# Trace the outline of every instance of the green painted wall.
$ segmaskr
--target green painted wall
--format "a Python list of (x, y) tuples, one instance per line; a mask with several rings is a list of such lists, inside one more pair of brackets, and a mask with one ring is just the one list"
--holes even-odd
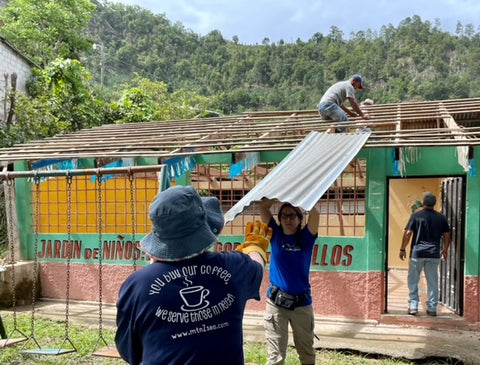
[[(439, 175), (443, 176), (448, 175), (456, 175), (465, 174), (465, 172), (458, 162), (456, 147), (444, 147), (440, 148), (428, 147), (424, 147), (416, 149), (416, 153), (412, 148), (410, 155), (412, 155), (413, 162), (406, 162), (405, 177), (411, 177), (415, 175)], [(389, 175), (391, 176), (393, 169), (387, 166), (387, 172), (390, 171)], [(391, 148), (389, 153), (392, 153)]]
[[(222, 153), (218, 154), (196, 155), (195, 160), (197, 164), (230, 164), (232, 161), (233, 153)], [(291, 151), (261, 151), (260, 154), (260, 161), (265, 162), (279, 162), (283, 160)]]
[(230, 153), (224, 153), (220, 154), (195, 155), (195, 160), (197, 164), (230, 164), (232, 161), (232, 154)]
[[(98, 234), (78, 234), (72, 233), (69, 238), (67, 234), (38, 234), (37, 249), (37, 256), (39, 260), (47, 262), (64, 262), (68, 260), (68, 253), (71, 248), (71, 254), (70, 259), (72, 263), (98, 263), (100, 254), (103, 250), (102, 260), (102, 264), (129, 265), (135, 262), (139, 265), (144, 265), (148, 263), (147, 259), (140, 245), (140, 241), (144, 236), (136, 234), (136, 241), (132, 243), (132, 238), (131, 234), (102, 234), (101, 238)], [(219, 251), (231, 251), (239, 244), (243, 242), (243, 236), (220, 236), (218, 244), (212, 247), (212, 250)], [(34, 260), (35, 257), (34, 242), (25, 248), (25, 252), (29, 260)]]
[[(32, 200), (33, 198), (31, 193), (32, 185), (31, 181), (25, 178), (17, 178), (15, 181), (16, 205), (18, 221), (18, 230), (20, 242), (20, 259), (25, 260), (30, 259), (27, 253), (29, 247), (33, 247), (34, 240), (33, 239), (32, 219), (33, 215), (33, 204)], [(28, 170), (28, 164), (24, 162), (17, 162), (14, 167), (15, 171), (24, 171)]]
[[(388, 197), (388, 177), (393, 177), (393, 149), (375, 148), (361, 150), (357, 157), (367, 158), (366, 237), (329, 237), (321, 236), (317, 240), (312, 259), (311, 271), (344, 271), (349, 272), (384, 271), (386, 258), (387, 216), (386, 212)], [(479, 177), (467, 175), (457, 161), (457, 150), (453, 147), (438, 148), (427, 147), (409, 151), (410, 160), (405, 163), (404, 177), (464, 175), (467, 181), (466, 225), (465, 274), (475, 276), (480, 275), (480, 190)], [(32, 212), (31, 182), (26, 179), (16, 179), (17, 213), (19, 217), (19, 228), (21, 244), (22, 259), (33, 259), (34, 255), (33, 245), (35, 240), (30, 219)], [(63, 235), (38, 235), (38, 251), (43, 260), (52, 261), (64, 261), (63, 253), (67, 236)], [(73, 261), (89, 263), (98, 247), (98, 236), (85, 234), (71, 236), (75, 246), (75, 255)], [(129, 257), (125, 258), (125, 245), (136, 250), (130, 243), (120, 240), (118, 235), (102, 235), (107, 245), (115, 245), (114, 251), (117, 256), (107, 256), (106, 263), (128, 264)], [(231, 153), (212, 155), (196, 156), (197, 163), (231, 163)], [(216, 251), (227, 251), (243, 241), (242, 236), (220, 236), (221, 244), (216, 246)], [(261, 160), (265, 162), (279, 162), (287, 155), (288, 151), (261, 152)], [(191, 177), (187, 174), (178, 179), (177, 183), (183, 185), (188, 184)], [(15, 170), (27, 170), (28, 166), (23, 163), (16, 163)], [(475, 148), (475, 154), (480, 154), (480, 148)], [(475, 170), (480, 171), (478, 161)], [(140, 265), (144, 259), (139, 255)], [(145, 160), (141, 163), (153, 162)]]
[(465, 275), (480, 276), (480, 179), (480, 161), (480, 148), (476, 147), (474, 150), (474, 155), (478, 157), (475, 160), (475, 169), (478, 175), (474, 177), (467, 175), (466, 213), (465, 230)]
[(364, 245), (367, 246), (362, 254), (367, 263), (365, 268), (369, 271), (385, 271), (386, 244), (386, 214), (387, 188), (385, 175), (390, 172), (388, 170), (392, 165), (392, 159), (390, 151), (383, 149), (370, 149), (367, 154), (367, 180), (366, 203), (366, 224)]
[[(136, 265), (146, 265), (148, 261), (138, 242), (144, 235), (136, 235), (137, 242), (133, 243), (130, 234), (102, 234), (101, 241), (99, 236), (95, 234), (70, 234), (70, 246), (67, 234), (38, 234), (37, 256), (39, 260), (47, 262), (67, 262), (70, 247), (72, 252), (70, 259), (72, 263), (98, 263), (101, 249), (103, 251), (102, 264), (109, 265), (132, 265), (135, 261)], [(312, 257), (311, 271), (368, 271), (367, 260), (362, 259), (368, 255), (367, 247), (364, 243), (364, 239), (356, 237), (319, 237), (315, 245)], [(237, 245), (243, 243), (244, 237), (236, 235), (230, 236), (220, 236), (217, 244), (210, 249), (214, 251), (233, 251)], [(35, 253), (33, 243), (27, 247), (28, 259), (33, 260)]]
[[(367, 255), (367, 247), (364, 243), (364, 239), (357, 237), (319, 237), (316, 241), (312, 256), (311, 267), (311, 271), (367, 271), (367, 261), (362, 259)], [(216, 244), (215, 251), (230, 251), (240, 244), (244, 242), (244, 237), (239, 235), (231, 236), (219, 236), (220, 244)]]
[(265, 151), (260, 153), (260, 160), (263, 162), (280, 162), (291, 152), (289, 151)]

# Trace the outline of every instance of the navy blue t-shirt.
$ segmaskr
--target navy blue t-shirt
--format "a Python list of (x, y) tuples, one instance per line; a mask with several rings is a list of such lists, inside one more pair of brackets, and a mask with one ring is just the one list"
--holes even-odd
[(423, 209), (411, 215), (405, 229), (413, 231), (411, 253), (411, 258), (440, 258), (440, 242), (441, 238), (444, 233), (450, 232), (450, 229), (447, 218), (442, 214), (434, 210), (427, 209)]
[(263, 275), (262, 266), (243, 253), (238, 252), (218, 253), (207, 252), (199, 256), (178, 262), (156, 262), (130, 275), (120, 288), (117, 304), (117, 331), (115, 339), (118, 351), (124, 360), (131, 364), (155, 365), (159, 364), (180, 365), (195, 364), (244, 365), (242, 322), (246, 301), (250, 299), (260, 299), (259, 290)]

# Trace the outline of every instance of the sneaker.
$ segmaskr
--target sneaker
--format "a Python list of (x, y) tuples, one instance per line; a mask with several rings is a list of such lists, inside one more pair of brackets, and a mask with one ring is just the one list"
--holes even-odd
[(427, 315), (432, 316), (437, 316), (437, 312), (436, 311), (432, 311), (428, 310), (426, 311)]
[(408, 314), (411, 315), (416, 315), (418, 312), (418, 310), (414, 308), (409, 308), (408, 310)]

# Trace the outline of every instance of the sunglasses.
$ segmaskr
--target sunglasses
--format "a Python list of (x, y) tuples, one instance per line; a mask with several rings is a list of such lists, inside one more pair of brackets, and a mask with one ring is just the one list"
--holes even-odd
[(293, 220), (299, 217), (295, 214), (293, 213), (291, 214), (283, 214), (281, 215), (281, 219), (288, 220), (286, 219)]

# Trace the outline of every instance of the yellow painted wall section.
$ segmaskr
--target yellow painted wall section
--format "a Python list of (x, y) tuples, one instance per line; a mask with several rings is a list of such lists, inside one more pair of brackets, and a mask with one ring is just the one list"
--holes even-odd
[[(159, 189), (158, 181), (150, 178), (135, 178), (133, 192), (134, 207), (132, 212), (131, 189), (129, 178), (119, 177), (112, 178), (101, 183), (101, 217), (98, 210), (99, 192), (97, 181), (91, 181), (90, 175), (72, 178), (71, 189), (70, 215), (67, 211), (67, 182), (65, 178), (54, 178), (41, 182), (39, 190), (39, 205), (38, 233), (66, 233), (69, 219), (72, 233), (98, 233), (100, 222), (102, 233), (124, 233), (132, 231), (132, 221), (135, 220), (135, 232), (140, 233), (148, 233), (152, 227), (148, 215), (149, 207)], [(36, 195), (34, 189), (34, 205), (36, 205)]]

